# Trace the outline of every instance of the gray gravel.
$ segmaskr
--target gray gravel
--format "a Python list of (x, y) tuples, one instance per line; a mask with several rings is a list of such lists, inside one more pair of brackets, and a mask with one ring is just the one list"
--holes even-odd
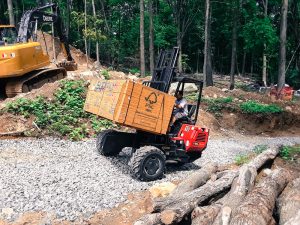
[(79, 217), (88, 217), (100, 209), (112, 207), (125, 200), (127, 193), (146, 189), (158, 182), (180, 179), (185, 177), (204, 163), (210, 161), (215, 161), (221, 163), (228, 163), (233, 161), (236, 155), (250, 151), (258, 144), (282, 144), (286, 145), (300, 143), (300, 137), (273, 138), (253, 137), (244, 137), (237, 139), (220, 139), (210, 140), (208, 147), (203, 154), (202, 158), (191, 164), (179, 168), (172, 166), (168, 167), (165, 178), (159, 181), (149, 183), (136, 181), (130, 177), (127, 162), (129, 154), (128, 150), (121, 153), (118, 157), (108, 158), (98, 155), (95, 151), (95, 140), (91, 139), (83, 142), (73, 142), (51, 138), (41, 139), (28, 139), (0, 140), (0, 218), (12, 220), (21, 214), (28, 211), (45, 211), (53, 214), (60, 218), (74, 220)]

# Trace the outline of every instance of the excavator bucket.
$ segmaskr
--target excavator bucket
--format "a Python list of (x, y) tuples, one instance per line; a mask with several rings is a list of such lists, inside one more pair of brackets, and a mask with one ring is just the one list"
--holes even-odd
[(66, 69), (66, 71), (74, 71), (78, 69), (78, 64), (73, 61), (62, 61), (64, 62), (59, 62), (57, 65), (57, 67), (62, 67)]

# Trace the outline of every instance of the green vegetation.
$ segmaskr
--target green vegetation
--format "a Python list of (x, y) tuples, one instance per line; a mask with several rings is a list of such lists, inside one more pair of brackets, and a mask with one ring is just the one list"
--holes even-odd
[(204, 99), (202, 100), (208, 104), (208, 111), (212, 113), (214, 113), (218, 115), (224, 108), (232, 110), (233, 109), (230, 105), (233, 101), (233, 97), (223, 97), (225, 98), (208, 99)]
[(238, 165), (239, 166), (249, 162), (255, 157), (260, 154), (264, 151), (267, 150), (268, 146), (266, 145), (257, 145), (253, 148), (253, 152), (252, 152), (245, 154), (240, 154), (236, 156), (234, 160), (236, 165)]
[(299, 145), (297, 146), (282, 146), (280, 150), (280, 155), (283, 159), (291, 161), (293, 161), (297, 158), (300, 158), (300, 147)]
[(101, 75), (103, 75), (106, 80), (109, 80), (110, 79), (110, 75), (108, 71), (107, 70), (103, 70), (101, 73)]
[(266, 145), (258, 145), (254, 147), (253, 151), (257, 154), (259, 154), (265, 151), (265, 149), (266, 151), (268, 146)]
[(240, 107), (243, 113), (254, 114), (270, 114), (279, 113), (283, 112), (283, 109), (281, 107), (274, 104), (269, 104), (271, 105), (266, 104), (262, 104), (255, 101), (250, 100), (241, 104)]
[(129, 74), (130, 73), (134, 75), (141, 72), (140, 71), (138, 68), (132, 68), (129, 70)]
[(69, 138), (73, 140), (80, 140), (95, 133), (113, 126), (112, 122), (104, 119), (99, 119), (95, 116), (87, 113), (83, 110), (86, 89), (83, 81), (62, 81), (61, 86), (54, 95), (54, 98), (51, 102), (41, 96), (33, 100), (20, 98), (13, 102), (7, 104), (6, 109), (8, 112), (26, 117), (35, 116), (35, 122), (38, 127), (46, 130), (51, 133), (58, 134)]
[(237, 155), (234, 160), (236, 165), (237, 165), (239, 166), (249, 162), (251, 160), (252, 156), (249, 154), (239, 154), (241, 155)]

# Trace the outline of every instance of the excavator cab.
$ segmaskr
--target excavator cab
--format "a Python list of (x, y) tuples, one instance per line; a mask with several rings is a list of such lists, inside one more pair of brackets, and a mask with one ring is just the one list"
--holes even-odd
[(15, 27), (16, 26), (10, 25), (0, 25), (0, 46), (6, 46), (4, 45), (14, 44), (16, 41), (17, 35), (17, 31)]

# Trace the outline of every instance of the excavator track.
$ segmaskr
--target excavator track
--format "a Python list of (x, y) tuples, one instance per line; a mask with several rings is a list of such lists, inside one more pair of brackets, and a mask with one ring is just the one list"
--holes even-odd
[(45, 84), (47, 83), (51, 83), (64, 78), (68, 75), (67, 74), (66, 69), (61, 67), (62, 68), (41, 69), (33, 71), (21, 77), (17, 77), (7, 82), (5, 87), (6, 95), (9, 99), (21, 93), (25, 93), (29, 92), (34, 89), (40, 88), (41, 87)]

